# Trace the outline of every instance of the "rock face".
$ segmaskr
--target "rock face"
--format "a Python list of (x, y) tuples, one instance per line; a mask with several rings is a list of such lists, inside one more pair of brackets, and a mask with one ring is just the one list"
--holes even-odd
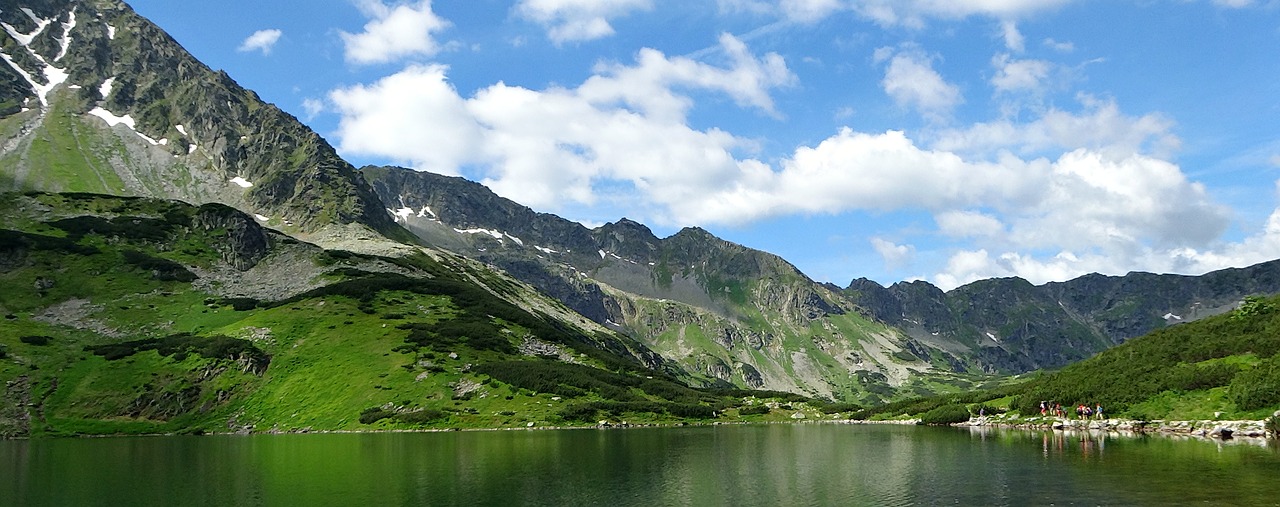
[(340, 158), (329, 144), (290, 115), (243, 88), (224, 72), (215, 72), (191, 56), (175, 40), (118, 0), (0, 0), (0, 18), (8, 27), (0, 35), (0, 126), (0, 190), (81, 191), (178, 199), (193, 203), (223, 202), (282, 226), (310, 232), (330, 224), (361, 223), (379, 232), (394, 234), (396, 227), (376, 196), (352, 166)]
[(219, 204), (207, 204), (200, 207), (193, 221), (193, 226), (207, 231), (222, 230), (226, 231), (227, 241), (214, 245), (228, 264), (241, 271), (248, 271), (267, 255), (271, 247), (269, 235), (256, 221), (232, 208)]

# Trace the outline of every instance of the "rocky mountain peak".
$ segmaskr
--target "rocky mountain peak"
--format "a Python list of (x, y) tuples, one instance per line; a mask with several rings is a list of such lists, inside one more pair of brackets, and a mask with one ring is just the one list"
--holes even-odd
[[(227, 73), (207, 68), (158, 27), (118, 0), (0, 0), (0, 56), (0, 125), (7, 136), (0, 145), (0, 182), (16, 190), (85, 191), (123, 195), (174, 198), (194, 203), (224, 202), (280, 227), (300, 232), (315, 231), (332, 224), (357, 224), (404, 239), (374, 192), (325, 140), (291, 116), (238, 85)], [(76, 145), (45, 147), (42, 143), (71, 139)]]

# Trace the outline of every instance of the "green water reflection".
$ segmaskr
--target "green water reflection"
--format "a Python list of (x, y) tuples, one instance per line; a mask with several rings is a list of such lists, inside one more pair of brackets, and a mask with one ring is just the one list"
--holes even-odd
[(889, 426), (810, 425), (767, 425), (665, 429), (470, 432), (411, 434), (278, 435), (37, 440), (0, 442), (0, 505), (608, 505), (613, 506), (708, 505), (1280, 505), (1280, 451), (1264, 445), (1052, 432), (986, 431)]

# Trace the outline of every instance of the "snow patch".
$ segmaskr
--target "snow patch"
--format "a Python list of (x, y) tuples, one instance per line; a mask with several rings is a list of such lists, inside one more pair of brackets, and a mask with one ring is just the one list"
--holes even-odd
[(395, 217), (395, 221), (408, 223), (408, 218), (414, 215), (414, 210), (408, 207), (404, 207), (397, 210), (387, 209)]
[(175, 128), (181, 135), (185, 136), (189, 136), (184, 126), (180, 124), (176, 125), (175, 124)]
[(503, 235), (508, 238), (510, 239), (517, 244), (521, 246), (524, 246), (524, 242), (520, 239), (508, 233), (503, 232)]
[(89, 111), (88, 114), (101, 118), (111, 127), (122, 124), (131, 129), (135, 129), (135, 122), (130, 115), (118, 116), (101, 107), (96, 107)]
[(37, 25), (36, 29), (32, 32), (28, 34), (19, 33), (14, 27), (6, 23), (0, 23), (0, 24), (11, 37), (21, 45), (25, 47), (30, 45), (34, 38), (40, 34), (52, 21), (52, 19), (41, 19), (34, 15), (34, 13), (27, 8), (21, 8)]
[(107, 79), (100, 85), (99, 90), (101, 96), (104, 100), (108, 98), (112, 91), (114, 86), (115, 76)]
[(106, 24), (107, 36), (109, 40), (114, 40), (116, 32), (116, 28), (110, 24)]
[(76, 27), (76, 14), (74, 9), (69, 12), (69, 21), (62, 24), (64, 31), (63, 36), (60, 40), (60, 50), (58, 54), (54, 59), (55, 62), (61, 60), (67, 53), (71, 43), (71, 31)]
[(197, 151), (198, 147), (195, 143), (193, 143), (189, 145), (189, 155), (193, 154)]
[(41, 84), (37, 81), (19, 65), (6, 53), (0, 51), (0, 59), (2, 59), (22, 77), (23, 77), (37, 94), (42, 106), (47, 107), (48, 105), (47, 96), (50, 91), (67, 80), (68, 74), (65, 70), (53, 67), (43, 60), (39, 55), (32, 53), (33, 56), (41, 63), (45, 65), (43, 72), (45, 78), (46, 84)]
[(1170, 313), (1165, 314), (1163, 317), (1164, 320), (1183, 320), (1183, 317), (1174, 314), (1170, 312)]
[(417, 214), (418, 217), (428, 217), (433, 220), (438, 220), (438, 216), (431, 210), (429, 206), (423, 206)]
[(167, 139), (156, 140), (142, 133), (135, 130), (134, 132), (141, 138), (149, 143), (154, 146), (163, 145), (167, 145), (168, 141)]
[(454, 231), (463, 234), (485, 234), (493, 237), (501, 241), (504, 236), (502, 232), (494, 230), (480, 229), (468, 229), (464, 230), (455, 228)]
[(988, 337), (992, 340), (998, 343), (1000, 342), (999, 338), (998, 338), (993, 334), (987, 331), (986, 336)]
[(264, 216), (260, 214), (255, 214), (254, 217), (259, 221), (265, 222), (269, 222), (271, 219), (268, 217)]
[(598, 253), (600, 255), (601, 259), (605, 259), (607, 255), (607, 253), (603, 250), (599, 250)]
[(545, 254), (554, 254), (558, 253), (557, 251), (552, 249), (539, 246), (534, 246), (535, 249)]
[(250, 188), (254, 185), (242, 177), (238, 176), (229, 180), (229, 181), (243, 188)]

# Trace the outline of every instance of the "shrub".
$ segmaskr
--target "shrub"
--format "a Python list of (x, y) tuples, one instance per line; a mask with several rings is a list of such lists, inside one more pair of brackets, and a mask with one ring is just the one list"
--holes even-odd
[(425, 424), (445, 418), (447, 416), (442, 410), (426, 408), (417, 411), (401, 413), (393, 416), (394, 419), (400, 422), (411, 424)]
[(1273, 416), (1267, 419), (1265, 423), (1265, 427), (1266, 431), (1270, 433), (1274, 438), (1280, 438), (1280, 416)]
[(390, 418), (396, 414), (378, 407), (371, 407), (361, 411), (359, 418), (359, 422), (363, 424), (372, 424), (380, 420)]
[(196, 275), (180, 264), (170, 260), (152, 256), (133, 250), (126, 250), (122, 252), (125, 262), (136, 266), (145, 271), (151, 271), (153, 278), (162, 281), (168, 281), (191, 282), (197, 279)]
[(23, 343), (38, 346), (43, 346), (48, 344), (52, 338), (48, 336), (23, 336), (18, 339)]
[(248, 311), (258, 307), (260, 303), (257, 299), (245, 297), (233, 297), (229, 298), (223, 298), (220, 304), (229, 305), (236, 311)]
[(1249, 411), (1268, 407), (1280, 404), (1280, 355), (1276, 355), (1258, 365), (1252, 369), (1238, 374), (1229, 386), (1229, 393), (1240, 410)]
[(921, 416), (919, 424), (924, 425), (948, 425), (968, 421), (971, 417), (967, 408), (961, 404), (950, 404), (935, 408), (925, 413)]
[(739, 414), (743, 416), (754, 415), (763, 415), (767, 414), (772, 410), (767, 406), (763, 404), (739, 408)]

